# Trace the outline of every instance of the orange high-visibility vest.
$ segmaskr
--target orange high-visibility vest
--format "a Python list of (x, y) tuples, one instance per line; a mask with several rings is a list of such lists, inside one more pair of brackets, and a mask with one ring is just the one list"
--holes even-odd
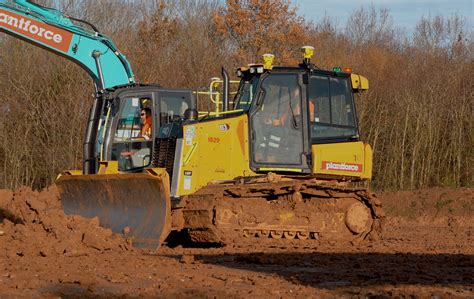
[(152, 121), (151, 116), (147, 116), (145, 120), (145, 122), (142, 127), (140, 132), (140, 136), (146, 138), (144, 139), (148, 139), (151, 138), (152, 128)]

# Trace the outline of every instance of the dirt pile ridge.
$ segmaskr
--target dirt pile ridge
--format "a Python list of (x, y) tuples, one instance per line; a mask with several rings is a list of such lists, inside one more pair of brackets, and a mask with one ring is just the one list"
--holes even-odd
[(40, 192), (34, 191), (26, 187), (13, 191), (0, 190), (0, 258), (12, 259), (24, 256), (29, 257), (41, 256), (45, 257), (66, 256), (80, 256), (101, 253), (107, 251), (131, 251), (131, 245), (126, 240), (115, 234), (109, 229), (105, 229), (99, 226), (99, 222), (97, 218), (91, 220), (80, 216), (73, 216), (65, 215), (61, 207), (58, 192), (55, 185)]
[(132, 249), (128, 241), (106, 229), (100, 228), (98, 219), (64, 215), (55, 186), (41, 192), (35, 192), (27, 188), (10, 191), (0, 190), (0, 297), (70, 297), (74, 298), (147, 297), (170, 298), (371, 298), (474, 298), (474, 195), (474, 188), (433, 188), (407, 192), (388, 192), (377, 194), (387, 215), (382, 239), (370, 242), (330, 244), (297, 240), (256, 239), (251, 242), (216, 248), (199, 248), (171, 242), (157, 249)]
[(384, 210), (389, 216), (396, 217), (401, 217), (409, 219), (417, 219), (422, 218), (434, 220), (438, 219), (454, 217), (461, 218), (471, 218), (474, 212), (474, 188), (450, 188), (436, 187), (434, 188), (428, 188), (411, 191), (383, 192), (377, 195), (383, 200), (383, 206)]

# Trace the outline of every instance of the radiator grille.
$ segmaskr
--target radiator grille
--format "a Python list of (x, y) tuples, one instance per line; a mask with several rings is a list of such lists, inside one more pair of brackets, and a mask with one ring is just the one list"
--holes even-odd
[(173, 169), (175, 156), (175, 152), (177, 139), (172, 137), (171, 138), (161, 139), (156, 139), (155, 146), (155, 151), (153, 157), (153, 166), (166, 169), (171, 179), (173, 176)]

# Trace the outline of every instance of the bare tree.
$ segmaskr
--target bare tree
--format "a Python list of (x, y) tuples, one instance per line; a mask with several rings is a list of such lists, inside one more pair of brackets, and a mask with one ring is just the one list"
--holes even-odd
[[(139, 80), (169, 87), (197, 87), (207, 85), (209, 78), (219, 75), (221, 65), (231, 69), (260, 59), (260, 55), (268, 51), (277, 55), (276, 63), (294, 63), (300, 61), (299, 48), (309, 43), (316, 48), (313, 63), (328, 70), (335, 66), (348, 66), (370, 79), (370, 90), (357, 98), (358, 115), (363, 139), (374, 147), (374, 187), (381, 189), (409, 189), (437, 185), (473, 186), (474, 140), (473, 108), (474, 104), (474, 74), (472, 28), (467, 28), (465, 19), (457, 15), (446, 18), (439, 16), (421, 18), (412, 36), (403, 35), (393, 25), (387, 9), (376, 10), (372, 5), (368, 10), (361, 8), (350, 17), (343, 31), (327, 16), (313, 24), (301, 18), (288, 0), (231, 0), (224, 2), (216, 0), (152, 0), (73, 0), (60, 1), (44, 0), (37, 3), (56, 7), (72, 16), (89, 21), (110, 36), (130, 61)], [(80, 67), (62, 58), (6, 35), (0, 35), (0, 42), (0, 147), (0, 188), (14, 188), (24, 185), (41, 188), (51, 183), (60, 171), (81, 166), (83, 133), (93, 90), (91, 80)]]

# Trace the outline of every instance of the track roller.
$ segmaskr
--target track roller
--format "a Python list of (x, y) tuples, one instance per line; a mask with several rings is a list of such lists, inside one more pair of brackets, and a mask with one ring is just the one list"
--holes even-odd
[(274, 239), (281, 239), (283, 236), (283, 232), (274, 230), (270, 231), (270, 236)]

